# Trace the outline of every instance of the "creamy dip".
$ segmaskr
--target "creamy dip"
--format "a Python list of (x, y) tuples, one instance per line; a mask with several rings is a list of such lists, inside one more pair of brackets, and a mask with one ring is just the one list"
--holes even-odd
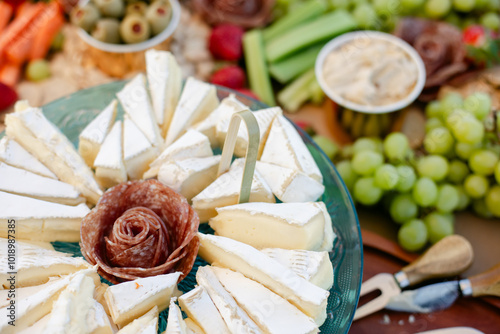
[(374, 38), (363, 38), (361, 42), (357, 40), (349, 41), (333, 51), (326, 57), (323, 67), (324, 80), (331, 90), (344, 99), (361, 105), (372, 106), (383, 106), (398, 102), (408, 96), (412, 91), (417, 83), (418, 75), (417, 65), (407, 52), (396, 44), (385, 40)]

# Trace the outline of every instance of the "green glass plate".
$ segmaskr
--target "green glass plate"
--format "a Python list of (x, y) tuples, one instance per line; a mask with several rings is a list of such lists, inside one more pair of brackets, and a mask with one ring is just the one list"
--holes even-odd
[[(297, 128), (322, 173), (326, 190), (320, 200), (325, 202), (332, 219), (334, 230), (338, 237), (335, 242), (334, 249), (330, 254), (334, 270), (334, 285), (330, 291), (327, 312), (327, 321), (320, 327), (321, 333), (331, 334), (347, 333), (349, 329), (358, 301), (361, 282), (363, 261), (360, 228), (354, 205), (344, 184), (332, 163), (306, 133)], [(73, 144), (77, 146), (79, 133), (102, 109), (108, 105), (115, 95), (124, 85), (125, 80), (111, 83), (82, 90), (66, 97), (57, 100), (43, 107), (44, 114), (65, 133)], [(253, 110), (265, 108), (264, 104), (233, 91), (218, 86), (218, 95), (220, 99), (227, 97), (231, 93), (236, 94), (239, 99)], [(195, 275), (198, 267), (207, 263), (198, 257), (190, 274), (179, 284), (179, 288), (185, 292), (191, 290), (195, 284)], [(57, 250), (71, 252), (76, 256), (81, 256), (78, 244), (56, 242), (54, 245)], [(165, 330), (168, 309), (160, 314), (159, 334)], [(201, 224), (199, 230), (205, 233), (214, 233), (207, 224)], [(119, 109), (118, 118), (122, 117), (123, 111)]]

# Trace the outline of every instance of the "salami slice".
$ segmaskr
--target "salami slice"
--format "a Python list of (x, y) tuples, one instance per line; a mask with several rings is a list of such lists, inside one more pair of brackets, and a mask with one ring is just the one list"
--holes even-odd
[(98, 264), (98, 271), (106, 279), (114, 283), (118, 283), (129, 280), (179, 271), (182, 279), (189, 273), (195, 261), (199, 246), (199, 241), (196, 235), (199, 225), (199, 218), (185, 198), (168, 187), (155, 180), (133, 181), (118, 185), (108, 190), (102, 197), (94, 209), (82, 220), (81, 229), (81, 247), (82, 253), (89, 263)]

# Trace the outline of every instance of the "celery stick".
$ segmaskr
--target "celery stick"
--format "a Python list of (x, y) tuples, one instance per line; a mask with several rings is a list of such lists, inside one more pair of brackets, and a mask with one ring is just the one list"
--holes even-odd
[(308, 69), (313, 68), (316, 60), (316, 58), (324, 44), (325, 43), (319, 43), (308, 48), (303, 51), (297, 53), (278, 62), (272, 63), (269, 66), (269, 70), (272, 76), (281, 83), (286, 83), (308, 70)]
[(263, 40), (261, 30), (255, 29), (244, 34), (243, 40), (243, 44), (246, 66), (249, 79), (250, 87), (262, 101), (270, 106), (276, 105), (267, 66), (265, 59)]
[(289, 112), (293, 112), (297, 111), (302, 104), (311, 98), (311, 92), (310, 87), (312, 80), (316, 80), (314, 70), (313, 68), (302, 75), (285, 87), (282, 91), (278, 93), (278, 100), (283, 107)]
[(263, 37), (265, 42), (277, 37), (282, 34), (295, 27), (303, 23), (319, 16), (325, 12), (327, 8), (327, 5), (324, 0), (312, 0), (300, 5), (298, 8), (295, 8), (282, 18), (276, 21), (272, 25), (267, 28), (263, 30)]
[(266, 56), (269, 62), (274, 62), (279, 60), (296, 51), (320, 41), (333, 37), (356, 28), (357, 24), (353, 17), (346, 10), (338, 10), (324, 15), (315, 20), (297, 27), (280, 36), (269, 41), (266, 46)]

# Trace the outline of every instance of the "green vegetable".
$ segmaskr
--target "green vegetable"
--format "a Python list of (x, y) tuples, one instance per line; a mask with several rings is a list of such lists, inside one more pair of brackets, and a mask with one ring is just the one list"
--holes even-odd
[(311, 98), (310, 85), (315, 79), (314, 69), (311, 69), (299, 77), (287, 86), (278, 94), (277, 98), (279, 102), (287, 111), (292, 112), (296, 111), (302, 104)]
[(315, 18), (319, 16), (324, 13), (327, 9), (327, 4), (322, 0), (312, 0), (300, 5), (300, 7), (296, 8), (292, 11), (289, 11), (287, 15), (278, 20), (267, 28), (263, 30), (263, 37), (266, 42), (281, 35), (285, 33), (289, 30), (305, 22)]
[(282, 59), (294, 52), (323, 40), (332, 38), (338, 35), (356, 28), (357, 24), (353, 17), (346, 10), (337, 10), (333, 12), (326, 14), (315, 20), (301, 25), (293, 29), (291, 29), (286, 33), (269, 41), (266, 45), (266, 54), (268, 61), (273, 62)]
[(245, 33), (243, 37), (243, 46), (248, 76), (251, 90), (255, 92), (260, 99), (265, 103), (271, 106), (276, 105), (267, 66), (265, 59), (262, 31), (257, 29)]
[(272, 76), (281, 83), (286, 83), (295, 78), (309, 69), (313, 68), (317, 57), (321, 49), (324, 45), (324, 43), (320, 43), (313, 46), (284, 59), (278, 62), (272, 63), (269, 66), (269, 70)]

